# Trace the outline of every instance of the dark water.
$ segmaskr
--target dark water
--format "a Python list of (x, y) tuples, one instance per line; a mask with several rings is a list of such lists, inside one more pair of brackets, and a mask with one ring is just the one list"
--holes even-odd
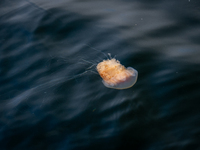
[[(169, 150), (200, 150), (200, 87), (200, 1), (194, 0), (170, 1), (166, 0), (158, 1), (137, 0), (131, 1), (127, 0), (105, 1), (60, 0), (56, 1), (40, 0), (1, 0), (0, 5), (0, 134), (0, 149), (31, 150), (114, 150)], [(139, 74), (137, 83), (131, 88), (124, 90), (107, 89), (102, 83), (100, 76), (92, 72), (84, 72), (93, 64), (107, 58), (100, 52), (110, 53), (118, 59), (123, 65), (135, 68)]]

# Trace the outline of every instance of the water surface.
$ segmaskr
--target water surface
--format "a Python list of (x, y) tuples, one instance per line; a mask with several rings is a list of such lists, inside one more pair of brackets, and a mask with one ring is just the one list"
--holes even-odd
[[(160, 1), (127, 1), (101, 1), (61, 0), (57, 1), (41, 0), (19, 0), (15, 1), (0, 1), (0, 8), (0, 106), (0, 149), (28, 149), (85, 150), (113, 150), (120, 149), (157, 150), (170, 149), (196, 150), (200, 148), (199, 142), (200, 138), (199, 84), (200, 64), (200, 39), (199, 1), (195, 0), (177, 2), (164, 0)], [(125, 90), (118, 90), (106, 88), (103, 84), (99, 75), (92, 72), (84, 73), (91, 65), (99, 62), (106, 58), (103, 53), (110, 53), (124, 65), (135, 68), (138, 72), (138, 82), (132, 87)]]

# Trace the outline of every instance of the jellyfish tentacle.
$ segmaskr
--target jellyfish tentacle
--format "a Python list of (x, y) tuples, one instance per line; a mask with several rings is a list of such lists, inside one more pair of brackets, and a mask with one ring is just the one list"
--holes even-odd
[(94, 63), (93, 65), (85, 69), (88, 70), (92, 68), (92, 67), (96, 66)]
[(108, 55), (111, 61), (112, 58), (111, 53), (108, 53)]
[(108, 59), (109, 59), (107, 55), (103, 52), (93, 47), (88, 44), (83, 44), (94, 50), (101, 53), (102, 54)]
[(83, 61), (87, 63), (93, 64), (97, 64), (87, 60), (85, 60), (81, 58), (80, 60), (79, 58), (79, 61)]

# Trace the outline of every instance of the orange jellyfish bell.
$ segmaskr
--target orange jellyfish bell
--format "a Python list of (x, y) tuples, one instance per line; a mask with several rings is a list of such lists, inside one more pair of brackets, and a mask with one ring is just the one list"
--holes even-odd
[(135, 84), (137, 80), (138, 74), (137, 70), (134, 69), (130, 67), (126, 68), (122, 65), (121, 65), (119, 61), (114, 58), (110, 59), (104, 60), (98, 64), (96, 68), (100, 76), (102, 77), (103, 81), (102, 81), (105, 86), (109, 88), (120, 89), (126, 89), (131, 87)]

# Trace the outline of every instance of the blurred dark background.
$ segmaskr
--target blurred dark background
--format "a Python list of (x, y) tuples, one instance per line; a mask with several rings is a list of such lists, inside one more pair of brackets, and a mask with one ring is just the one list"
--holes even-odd
[[(0, 136), (0, 150), (7, 150), (111, 150), (174, 150), (200, 150), (200, 144), (200, 90), (199, 86), (200, 82), (200, 2), (196, 0), (183, 0), (179, 1), (165, 0), (155, 0), (151, 1), (143, 0), (113, 0), (109, 1), (77, 0), (1, 0), (0, 5)], [(107, 58), (101, 53), (110, 53), (124, 65), (134, 67), (138, 72), (138, 82), (132, 87), (125, 90), (118, 90), (106, 88), (102, 83), (99, 75), (94, 73), (95, 67), (89, 72), (85, 73), (88, 67)]]

